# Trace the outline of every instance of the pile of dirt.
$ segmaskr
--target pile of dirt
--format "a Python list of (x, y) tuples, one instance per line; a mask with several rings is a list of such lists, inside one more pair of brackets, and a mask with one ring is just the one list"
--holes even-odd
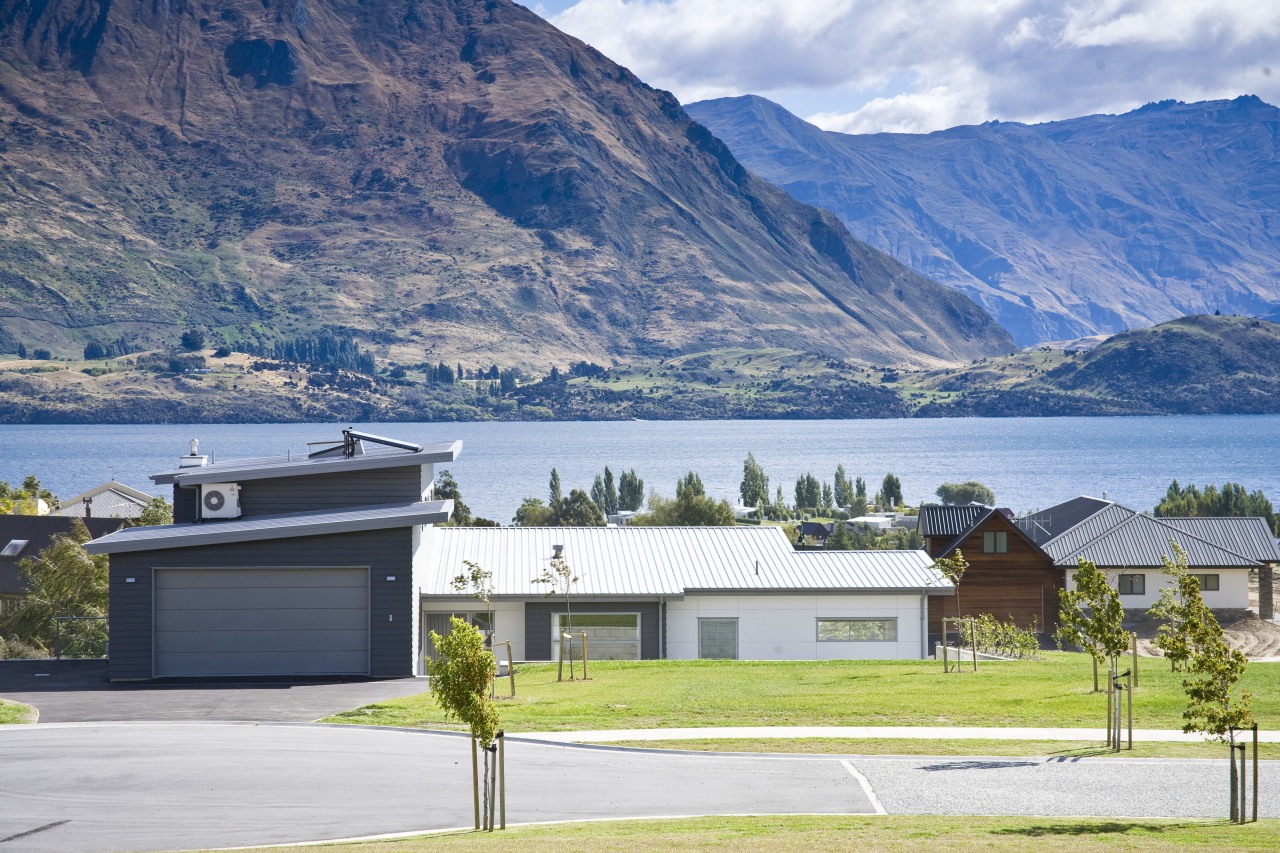
[[(1255, 611), (1235, 609), (1221, 609), (1212, 611), (1223, 629), (1226, 640), (1232, 647), (1241, 650), (1250, 660), (1280, 656), (1280, 624), (1260, 619)], [(1125, 628), (1138, 634), (1138, 653), (1145, 656), (1162, 657), (1163, 653), (1155, 646), (1155, 637), (1160, 622), (1144, 611), (1128, 611), (1126, 615)]]

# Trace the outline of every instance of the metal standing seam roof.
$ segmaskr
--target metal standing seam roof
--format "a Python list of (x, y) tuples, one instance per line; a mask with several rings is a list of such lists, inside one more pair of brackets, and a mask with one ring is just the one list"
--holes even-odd
[(83, 548), (91, 554), (107, 554), (190, 547), (348, 533), (442, 523), (448, 520), (453, 510), (453, 500), (401, 503), (256, 517), (234, 520), (129, 528), (87, 543)]
[(1163, 567), (1163, 557), (1173, 555), (1169, 540), (1176, 540), (1186, 553), (1189, 567), (1248, 568), (1256, 566), (1256, 562), (1156, 519), (1118, 506), (1130, 515), (1107, 529), (1094, 539), (1081, 543), (1073, 536), (1062, 536), (1046, 545), (1045, 549), (1057, 566), (1072, 567), (1082, 558), (1104, 567)]
[(1017, 520), (1017, 524), (1034, 543), (1041, 545), (1075, 527), (1091, 517), (1111, 506), (1116, 506), (1112, 502), (1086, 496), (1080, 496), (1044, 510), (1029, 514)]
[(921, 551), (796, 553), (780, 528), (703, 527), (509, 528), (433, 528), (425, 533), (422, 595), (437, 597), (457, 596), (449, 582), (464, 571), (463, 560), (471, 561), (493, 573), (494, 596), (524, 598), (547, 592), (549, 586), (532, 581), (550, 565), (554, 546), (562, 544), (564, 559), (580, 579), (573, 589), (574, 596), (680, 597), (692, 591), (908, 590), (937, 589), (941, 595), (952, 587), (938, 573), (926, 569), (933, 561)]
[(974, 504), (958, 506), (948, 505), (927, 504), (920, 506), (917, 532), (923, 537), (956, 537), (963, 533), (967, 533), (981, 517), (985, 517), (991, 508)]
[(1280, 549), (1265, 519), (1260, 517), (1159, 517), (1161, 522), (1257, 562), (1280, 562)]
[(50, 514), (61, 516), (85, 517), (84, 499), (88, 498), (96, 517), (137, 517), (154, 496), (152, 496), (114, 480), (72, 497), (62, 499), (58, 508)]
[(463, 442), (456, 440), (425, 445), (417, 452), (394, 449), (370, 449), (361, 454), (348, 458), (340, 456), (310, 457), (273, 457), (224, 461), (196, 467), (178, 468), (151, 476), (152, 481), (158, 484), (172, 483), (181, 486), (218, 482), (238, 482), (286, 476), (290, 477), (448, 462), (454, 461), (461, 452)]

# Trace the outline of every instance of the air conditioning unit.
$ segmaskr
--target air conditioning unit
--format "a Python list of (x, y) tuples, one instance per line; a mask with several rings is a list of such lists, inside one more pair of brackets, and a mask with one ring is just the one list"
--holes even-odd
[(200, 486), (201, 518), (206, 519), (218, 519), (237, 518), (241, 515), (238, 484), (232, 483), (207, 483)]

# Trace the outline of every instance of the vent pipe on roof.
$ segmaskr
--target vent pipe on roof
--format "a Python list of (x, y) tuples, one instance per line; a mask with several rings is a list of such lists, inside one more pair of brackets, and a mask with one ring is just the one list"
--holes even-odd
[(553, 545), (553, 552), (552, 559), (562, 559), (564, 551), (564, 545), (560, 544), (555, 544), (557, 545)]
[(190, 442), (190, 454), (179, 458), (178, 468), (183, 468), (202, 467), (208, 464), (208, 456), (198, 455), (198, 440), (193, 438)]
[(759, 569), (760, 567), (759, 560), (755, 560), (754, 573), (757, 577), (759, 574)]

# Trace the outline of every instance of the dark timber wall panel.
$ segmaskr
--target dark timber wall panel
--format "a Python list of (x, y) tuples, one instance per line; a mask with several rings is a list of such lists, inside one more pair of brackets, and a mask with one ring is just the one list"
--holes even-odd
[(414, 674), (413, 608), (416, 604), (412, 583), (412, 530), (408, 527), (392, 530), (290, 539), (112, 555), (110, 573), (111, 623), (110, 674), (113, 679), (152, 678), (153, 603), (152, 576), (153, 568), (322, 567), (367, 567), (370, 571), (370, 675), (395, 678)]
[(174, 516), (175, 523), (190, 523), (196, 520), (198, 501), (198, 489), (182, 488), (175, 485), (173, 489), (174, 494), (173, 498)]
[[(611, 602), (573, 601), (571, 606), (574, 613), (640, 613), (641, 659), (656, 659), (660, 657), (659, 606), (657, 602)], [(525, 603), (525, 655), (528, 660), (552, 660), (551, 620), (554, 613), (565, 613), (564, 602), (537, 601)]]
[(399, 468), (247, 481), (240, 484), (240, 503), (243, 517), (416, 501), (422, 498), (422, 466), (414, 465)]

